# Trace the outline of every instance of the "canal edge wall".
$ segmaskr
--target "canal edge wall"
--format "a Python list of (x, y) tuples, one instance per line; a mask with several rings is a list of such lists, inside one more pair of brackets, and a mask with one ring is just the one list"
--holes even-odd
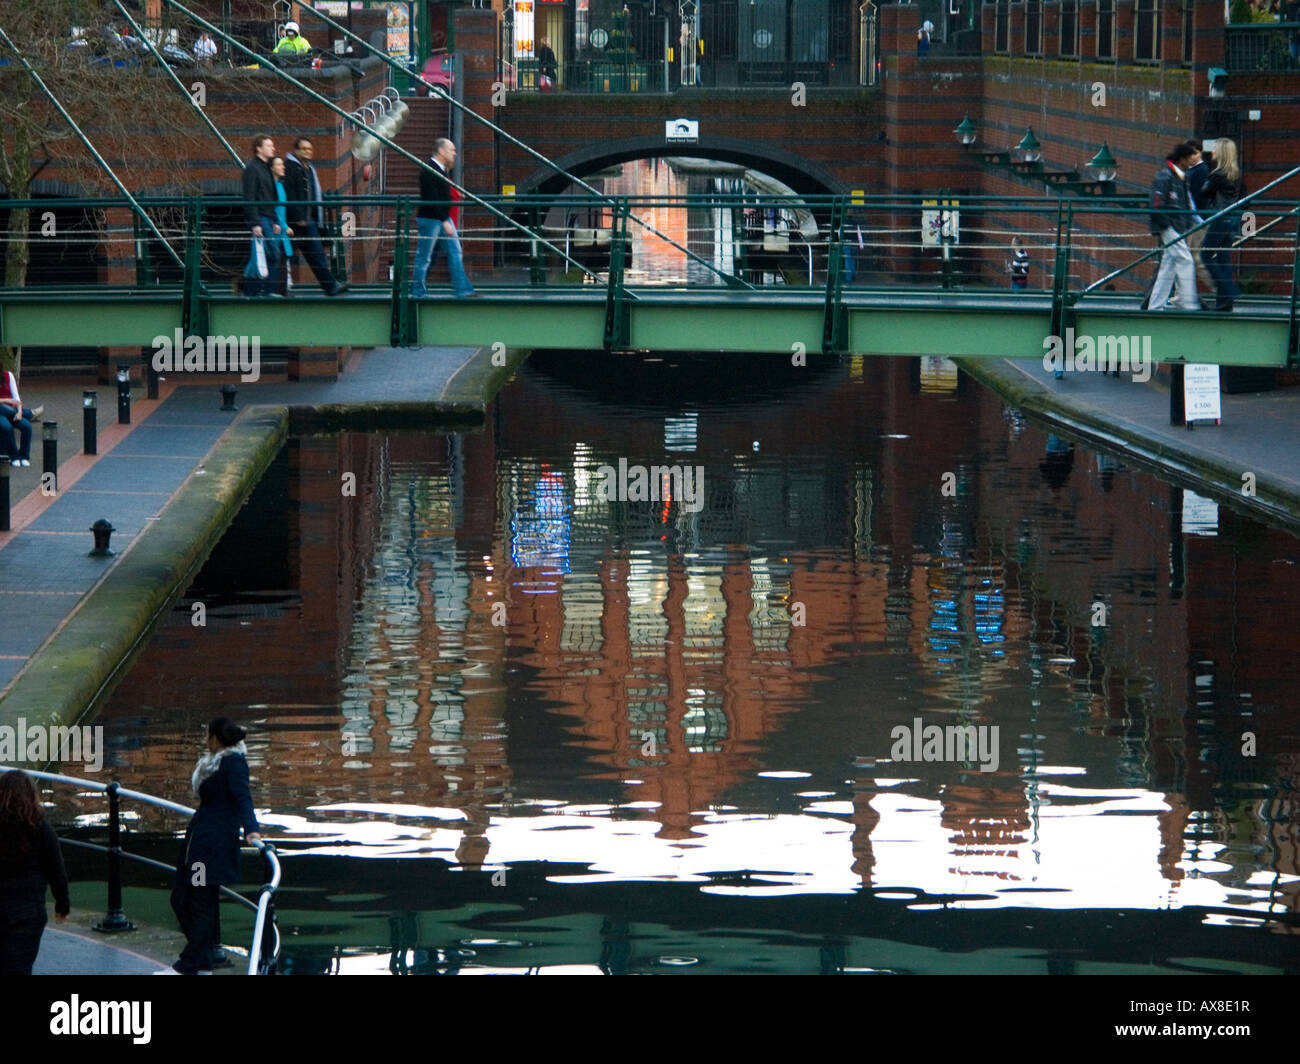
[(185, 480), (157, 517), (138, 535), (109, 571), (83, 596), (65, 622), (31, 658), (0, 705), (0, 724), (15, 724), (20, 718), (29, 726), (74, 725), (134, 660), (161, 614), (192, 579), (278, 451), (288, 433), (287, 407), (247, 407)]
[(1176, 442), (1151, 436), (1134, 423), (1107, 419), (1105, 411), (1042, 386), (1009, 359), (956, 359), (961, 371), (998, 393), (1008, 403), (1083, 442), (1114, 451), (1133, 463), (1265, 521), (1300, 535), (1300, 493), (1275, 478), (1267, 468), (1256, 469), (1255, 496), (1242, 495), (1242, 466), (1179, 446)]
[(527, 358), (529, 349), (511, 349), (494, 363), (492, 350), (480, 348), (451, 376), (433, 401), (383, 400), (311, 405), (248, 405), (199, 462), (158, 515), (140, 532), (107, 572), (78, 601), (62, 625), (29, 659), (0, 704), (0, 726), (70, 726), (93, 716), (93, 710), (135, 661), (161, 616), (192, 581), (290, 434), (481, 426), (487, 404)]

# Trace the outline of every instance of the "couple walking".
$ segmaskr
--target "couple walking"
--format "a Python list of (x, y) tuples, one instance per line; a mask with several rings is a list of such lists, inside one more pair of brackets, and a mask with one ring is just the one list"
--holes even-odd
[(1229, 212), (1195, 233), (1187, 233), (1202, 221), (1237, 202), (1245, 194), (1235, 142), (1221, 137), (1215, 145), (1213, 169), (1203, 158), (1199, 145), (1190, 141), (1175, 145), (1153, 182), (1151, 201), (1151, 230), (1164, 247), (1159, 269), (1149, 296), (1148, 309), (1162, 311), (1176, 284), (1178, 307), (1187, 310), (1201, 309), (1197, 288), (1197, 253), (1212, 277), (1217, 294), (1214, 310), (1231, 311), (1240, 291), (1234, 279), (1230, 258), (1231, 246), (1241, 226), (1238, 212)]
[(321, 244), (326, 232), (321, 184), (311, 162), (314, 152), (310, 138), (298, 137), (293, 152), (282, 158), (275, 154), (274, 140), (264, 133), (253, 138), (254, 157), (245, 164), (242, 182), (244, 220), (252, 236), (250, 259), (244, 271), (244, 296), (288, 295), (292, 284), (289, 266), (300, 249), (326, 295), (337, 296), (349, 287), (334, 278)]

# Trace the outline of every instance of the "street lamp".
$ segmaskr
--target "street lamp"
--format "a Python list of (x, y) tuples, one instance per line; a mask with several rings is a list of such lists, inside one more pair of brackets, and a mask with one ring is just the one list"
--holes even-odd
[(1014, 156), (1018, 162), (1032, 163), (1040, 161), (1042, 157), (1041, 145), (1030, 127), (1025, 135), (1014, 149)]
[(1104, 142), (1101, 148), (1089, 162), (1086, 167), (1091, 171), (1094, 180), (1101, 182), (1113, 182), (1116, 176), (1117, 162), (1108, 148), (1108, 144)]
[(954, 132), (958, 139), (959, 143), (965, 146), (971, 145), (975, 142), (977, 134), (977, 128), (970, 118), (967, 114), (959, 125), (955, 128)]
[(57, 468), (58, 464), (57, 455), (57, 421), (43, 420), (42, 425), (43, 459), (43, 473), (53, 477), (50, 483), (51, 493), (57, 493)]
[(118, 409), (118, 423), (126, 425), (131, 423), (130, 409), (131, 397), (130, 371), (128, 365), (118, 365), (116, 373)]
[(83, 390), (83, 453), (87, 455), (97, 455), (97, 392), (93, 390)]

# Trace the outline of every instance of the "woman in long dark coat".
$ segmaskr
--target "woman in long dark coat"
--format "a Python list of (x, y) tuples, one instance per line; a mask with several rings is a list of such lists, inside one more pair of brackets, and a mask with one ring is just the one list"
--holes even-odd
[[(1202, 249), (1202, 260), (1215, 280), (1217, 289), (1216, 311), (1231, 311), (1240, 289), (1233, 275), (1231, 259), (1231, 246), (1241, 230), (1241, 212), (1231, 211), (1210, 224)], [(1217, 212), (1235, 203), (1245, 195), (1245, 187), (1240, 170), (1236, 143), (1226, 138), (1219, 138), (1214, 151), (1215, 166), (1202, 189), (1206, 215)]]
[(0, 772), (0, 974), (31, 974), (46, 923), (45, 896), (47, 882), (54, 892), (56, 919), (63, 923), (70, 910), (69, 887), (57, 837), (45, 817), (32, 779), (21, 770)]
[(218, 936), (219, 886), (239, 882), (239, 834), (241, 826), (250, 845), (262, 841), (251, 800), (243, 729), (224, 717), (210, 721), (207, 740), (209, 753), (199, 758), (191, 777), (192, 789), (201, 802), (189, 825), (179, 859), (171, 902), (188, 943), (174, 966), (157, 974), (194, 974), (211, 969)]

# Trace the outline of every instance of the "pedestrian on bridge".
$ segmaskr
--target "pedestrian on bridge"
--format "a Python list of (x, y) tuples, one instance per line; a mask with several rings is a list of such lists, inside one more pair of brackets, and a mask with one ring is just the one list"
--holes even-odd
[(1189, 166), (1192, 152), (1187, 142), (1180, 142), (1167, 154), (1165, 163), (1154, 177), (1151, 196), (1151, 231), (1163, 246), (1163, 252), (1155, 281), (1149, 296), (1149, 310), (1162, 311), (1176, 281), (1178, 306), (1185, 310), (1198, 310), (1200, 306), (1196, 285), (1196, 271), (1191, 251), (1183, 234), (1194, 225), (1194, 216), (1186, 183), (1185, 169)]
[(1007, 261), (1005, 268), (1011, 279), (1011, 287), (1013, 291), (1024, 291), (1027, 287), (1029, 267), (1029, 253), (1025, 250), (1022, 236), (1017, 235), (1012, 238), (1012, 258)]
[[(243, 294), (247, 297), (270, 295), (274, 286), (272, 280), (277, 274), (278, 261), (275, 242), (271, 237), (280, 235), (280, 226), (274, 221), (274, 207), (277, 201), (276, 184), (270, 169), (270, 162), (275, 156), (274, 142), (269, 135), (261, 134), (253, 138), (254, 155), (244, 166), (242, 185), (244, 221), (252, 236), (252, 246), (249, 262), (245, 268)], [(259, 258), (259, 243), (262, 253)], [(263, 264), (267, 272), (262, 272)]]
[[(1231, 311), (1240, 290), (1234, 278), (1231, 260), (1231, 246), (1235, 237), (1240, 231), (1240, 211), (1231, 211), (1211, 223), (1204, 243), (1203, 256), (1216, 284), (1217, 296), (1215, 307), (1216, 311)], [(1219, 138), (1214, 153), (1215, 165), (1204, 187), (1204, 207), (1211, 213), (1216, 213), (1233, 205), (1245, 195), (1245, 188), (1241, 176), (1235, 142), (1227, 138)]]
[(417, 227), (419, 235), (412, 278), (411, 293), (412, 298), (423, 298), (428, 295), (426, 283), (428, 271), (436, 260), (436, 255), (446, 248), (450, 278), (454, 294), (458, 299), (476, 295), (464, 269), (463, 254), (456, 227), (451, 218), (451, 187), (447, 177), (456, 156), (456, 147), (448, 138), (438, 138), (430, 162), (432, 170), (422, 170), (420, 174), (420, 204), (417, 211)]
[(338, 281), (333, 274), (323, 249), (322, 241), (326, 231), (322, 191), (319, 179), (313, 166), (314, 148), (309, 138), (301, 136), (295, 141), (294, 151), (285, 156), (286, 177), (285, 186), (288, 199), (287, 210), (288, 221), (293, 230), (296, 244), (326, 295), (335, 296), (347, 291), (347, 285)]
[[(1191, 153), (1186, 179), (1190, 202), (1195, 211), (1194, 224), (1199, 225), (1211, 212), (1204, 196), (1204, 190), (1210, 174), (1210, 168), (1202, 153), (1200, 143), (1190, 139), (1187, 143)], [(1198, 281), (1207, 290), (1215, 287), (1214, 279), (1203, 261), (1202, 247), (1208, 232), (1204, 227), (1189, 233), (1187, 239), (1192, 252)]]
[(278, 201), (274, 207), (275, 215), (280, 233), (275, 239), (280, 256), (280, 262), (274, 282), (279, 295), (287, 297), (290, 293), (292, 287), (291, 264), (294, 257), (294, 249), (291, 239), (294, 235), (294, 231), (290, 225), (287, 216), (287, 194), (285, 188), (285, 160), (279, 156), (272, 158), (270, 165)]
[(41, 939), (47, 920), (45, 901), (47, 883), (54, 893), (56, 918), (61, 924), (70, 912), (69, 885), (57, 837), (45, 816), (32, 778), (20, 770), (15, 769), (0, 773), (0, 974), (30, 975), (38, 954)]

